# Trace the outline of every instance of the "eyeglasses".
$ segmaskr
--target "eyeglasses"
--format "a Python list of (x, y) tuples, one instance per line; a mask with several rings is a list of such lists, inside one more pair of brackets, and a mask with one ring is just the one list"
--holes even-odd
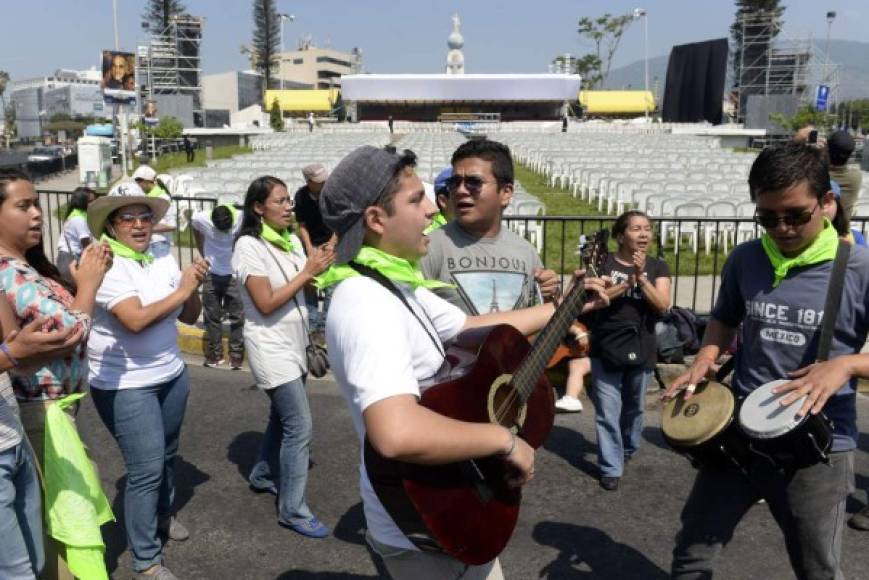
[(446, 180), (446, 188), (449, 193), (457, 191), (461, 184), (464, 182), (466, 190), (472, 194), (478, 194), (486, 183), (490, 183), (490, 181), (486, 180), (479, 176), (473, 175), (464, 176), (462, 175), (453, 175)]
[(787, 226), (793, 227), (802, 226), (808, 223), (811, 219), (815, 211), (821, 206), (818, 202), (812, 210), (804, 210), (798, 213), (790, 213), (780, 216), (773, 214), (768, 214), (755, 212), (754, 221), (761, 226), (767, 229), (773, 229), (777, 227), (779, 223), (783, 223)]
[(134, 214), (122, 213), (117, 215), (116, 220), (119, 224), (126, 226), (130, 226), (138, 221), (144, 224), (152, 224), (154, 217), (152, 213)]

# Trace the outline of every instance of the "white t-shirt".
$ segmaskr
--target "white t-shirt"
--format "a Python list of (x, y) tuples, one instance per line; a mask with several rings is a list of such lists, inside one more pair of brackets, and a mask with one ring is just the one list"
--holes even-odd
[(242, 221), (238, 217), (228, 232), (222, 232), (215, 227), (210, 216), (212, 210), (202, 210), (194, 214), (191, 221), (192, 225), (203, 237), (203, 244), (204, 258), (210, 262), (210, 270), (214, 275), (224, 276), (232, 274), (233, 270), (232, 265), (233, 246), (234, 240)]
[[(445, 342), (456, 336), (465, 324), (466, 316), (462, 311), (426, 289), (420, 288), (413, 292), (405, 285), (398, 285), (430, 333), (431, 337), (401, 301), (377, 282), (361, 275), (345, 280), (336, 287), (330, 305), (326, 328), (326, 337), (332, 371), (349, 404), (356, 431), (361, 443), (365, 439), (364, 410), (374, 403), (393, 396), (408, 394), (420, 397), (419, 381), (433, 376), (443, 363), (443, 356), (433, 343), (431, 336)], [(390, 517), (377, 497), (368, 478), (364, 463), (364, 455), (360, 451), (360, 488), (368, 530), (377, 542), (399, 548), (416, 549)]]
[[(304, 267), (306, 260), (301, 242), (295, 235), (290, 236), (295, 248), (292, 253), (284, 252), (253, 236), (245, 235), (237, 240), (232, 259), (232, 266), (240, 286), (245, 318), (244, 330), (245, 348), (250, 366), (258, 387), (264, 389), (271, 389), (301, 377), (307, 370), (305, 351), (308, 341), (305, 326), (308, 314), (305, 306), (304, 293), (300, 290), (295, 297), (267, 316), (258, 310), (247, 291), (246, 282), (249, 276), (266, 277), (274, 290), (283, 287)], [(274, 257), (281, 263), (279, 269)]]
[(64, 223), (62, 233), (58, 240), (57, 250), (70, 253), (76, 256), (80, 256), (82, 252), (81, 240), (87, 238), (93, 237), (87, 225), (86, 218), (79, 216), (75, 216), (70, 218)]
[(165, 255), (144, 266), (132, 259), (115, 256), (113, 263), (97, 293), (92, 329), (88, 339), (89, 381), (93, 388), (112, 390), (143, 387), (167, 382), (182, 372), (184, 367), (177, 341), (176, 321), (181, 311), (181, 307), (137, 334), (127, 330), (111, 311), (117, 304), (130, 297), (138, 296), (143, 306), (162, 300), (176, 290), (180, 284), (181, 273), (175, 260), (171, 255)]
[[(164, 199), (170, 203), (168, 211), (158, 224), (162, 226), (169, 226), (177, 230), (177, 217), (175, 204), (169, 194), (164, 192), (157, 197)], [(153, 233), (151, 240), (152, 245), (157, 243), (164, 242), (172, 245), (173, 235), (172, 230), (164, 233)]]

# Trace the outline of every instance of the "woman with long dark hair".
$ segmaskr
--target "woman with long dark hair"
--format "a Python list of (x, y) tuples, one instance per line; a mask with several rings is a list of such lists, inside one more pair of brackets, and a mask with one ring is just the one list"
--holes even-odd
[[(44, 467), (44, 435), (45, 417), (48, 407), (53, 401), (81, 391), (84, 386), (86, 369), (84, 344), (90, 331), (97, 290), (111, 263), (111, 252), (105, 245), (95, 244), (84, 250), (78, 264), (71, 267), (71, 277), (77, 289), (73, 296), (70, 286), (44, 254), (42, 243), (42, 213), (38, 194), (27, 176), (17, 171), (0, 172), (0, 289), (14, 316), (14, 324), (4, 325), (4, 332), (11, 332), (36, 320), (44, 320), (43, 330), (73, 331), (79, 338), (78, 344), (62, 356), (41, 361), (35, 367), (17, 367), (17, 361), (9, 359), (13, 367), (9, 372), (14, 393), (19, 402), (22, 426), (33, 445), (36, 462)], [(53, 577), (67, 566), (58, 558), (61, 551), (50, 541), (46, 546), (48, 575)], [(3, 351), (4, 356), (9, 357), (9, 352)]]
[(666, 262), (648, 255), (653, 236), (652, 223), (642, 211), (631, 210), (619, 215), (612, 228), (612, 236), (618, 243), (618, 251), (608, 256), (603, 273), (612, 279), (614, 286), (609, 306), (593, 314), (590, 320), (592, 338), (591, 345), (592, 389), (591, 394), (596, 413), (596, 425), (601, 487), (609, 491), (617, 490), (626, 463), (639, 448), (642, 430), (645, 393), (656, 363), (657, 356), (654, 329), (656, 318), (670, 308), (670, 275)]
[(305, 351), (308, 340), (305, 323), (307, 319), (303, 288), (334, 262), (334, 250), (326, 247), (316, 248), (306, 260), (301, 240), (289, 231), (294, 203), (284, 182), (274, 177), (264, 176), (252, 181), (245, 197), (242, 222), (234, 250), (232, 263), (240, 287), (245, 314), (244, 338), (248, 361), (257, 384), (270, 397), (270, 415), (257, 461), (249, 477), (251, 488), (256, 491), (275, 493), (278, 497), (278, 523), (308, 537), (323, 538), (330, 530), (309, 510), (304, 497), (308, 473), (312, 425), (305, 385), (307, 366)]
[(72, 282), (70, 271), (70, 264), (78, 261), (83, 250), (91, 242), (91, 233), (87, 226), (87, 205), (96, 199), (95, 191), (86, 187), (79, 187), (74, 190), (68, 204), (61, 233), (58, 239), (56, 265), (62, 276), (67, 282)]

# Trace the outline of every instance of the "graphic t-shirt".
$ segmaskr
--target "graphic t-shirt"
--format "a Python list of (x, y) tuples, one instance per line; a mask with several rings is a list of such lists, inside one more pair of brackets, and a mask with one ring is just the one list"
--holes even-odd
[(328, 242), (332, 235), (331, 230), (327, 227), (323, 221), (319, 206), (318, 200), (314, 199), (308, 187), (304, 186), (295, 192), (295, 206), (294, 210), (297, 222), (304, 225), (308, 232), (311, 242), (314, 246), (318, 246)]
[[(773, 269), (758, 239), (736, 246), (724, 266), (720, 292), (712, 316), (733, 329), (742, 323), (742, 345), (736, 355), (734, 383), (740, 393), (745, 394), (772, 380), (787, 378), (787, 373), (809, 365), (816, 360), (818, 343), (833, 261), (791, 270), (778, 286), (773, 288)], [(865, 343), (869, 322), (869, 250), (856, 246), (851, 248), (829, 359), (859, 352)], [(856, 448), (856, 377), (838, 391), (825, 403), (824, 412), (834, 423), (834, 452)]]
[(419, 263), (425, 277), (454, 284), (456, 288), (437, 288), (434, 292), (468, 314), (475, 315), (527, 307), (536, 303), (535, 269), (544, 267), (533, 246), (515, 233), (504, 228), (493, 238), (478, 238), (469, 234), (454, 221), (429, 234), (430, 242), (428, 254)]
[[(594, 312), (586, 319), (591, 325), (592, 334), (598, 334), (627, 326), (638, 327), (643, 343), (643, 352), (646, 356), (644, 368), (654, 368), (657, 358), (654, 328), (658, 316), (646, 298), (640, 286), (636, 284), (619, 297), (613, 300), (607, 308)], [(634, 270), (633, 266), (622, 264), (610, 253), (604, 266), (603, 275), (609, 276), (616, 285), (627, 281)], [(667, 262), (647, 255), (646, 263), (643, 271), (647, 274), (649, 283), (654, 284), (658, 278), (669, 278), (670, 274)], [(595, 348), (598, 342), (591, 340), (591, 357), (600, 358), (600, 351)]]

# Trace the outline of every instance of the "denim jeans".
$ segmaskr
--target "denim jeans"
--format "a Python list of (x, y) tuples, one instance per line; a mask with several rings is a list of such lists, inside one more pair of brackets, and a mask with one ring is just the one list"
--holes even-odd
[(261, 490), (277, 490), (278, 500), (278, 520), (286, 524), (302, 523), (313, 516), (304, 499), (309, 467), (310, 447), (312, 435), (312, 419), (305, 387), (304, 376), (272, 389), (266, 390), (271, 401), (269, 419), (260, 448), (257, 462), (252, 469), (249, 479), (251, 486)]
[(223, 358), (223, 325), (222, 321), (225, 314), (230, 326), (229, 352), (231, 356), (242, 357), (244, 352), (243, 330), (244, 322), (243, 307), (236, 278), (231, 275), (222, 276), (210, 273), (206, 276), (203, 286), (203, 314), (205, 327), (208, 338), (208, 354), (215, 358)]
[(784, 535), (789, 558), (796, 577), (801, 580), (843, 579), (840, 558), (847, 496), (854, 490), (854, 451), (831, 453), (829, 464), (820, 463), (788, 473), (777, 471), (763, 459), (757, 458), (747, 468), (747, 474), (737, 468), (719, 469), (700, 468), (681, 516), (682, 528), (677, 537), (672, 566), (672, 578), (680, 580), (704, 580), (713, 578), (715, 560), (730, 539), (744, 514), (762, 497)]
[(325, 332), (326, 319), (334, 287), (335, 286), (331, 286), (323, 291), (323, 309), (321, 313), (319, 309), (319, 292), (315, 289), (305, 292), (306, 306), (308, 310), (309, 327), (311, 332)]
[(41, 492), (33, 457), (28, 446), (24, 441), (13, 447), (0, 452), (0, 577), (4, 580), (33, 580), (43, 569), (45, 562), (43, 534)]
[(642, 434), (646, 389), (652, 375), (652, 370), (640, 368), (614, 372), (606, 370), (600, 359), (592, 358), (592, 389), (590, 394), (595, 407), (598, 450), (598, 460), (601, 476), (614, 477), (622, 477), (625, 457), (629, 458), (639, 449)]
[(125, 524), (128, 542), (132, 553), (134, 571), (142, 571), (162, 561), (162, 550), (157, 531), (158, 517), (172, 516), (175, 487), (175, 463), (179, 442), (179, 437), (190, 389), (188, 373), (186, 367), (178, 376), (167, 382), (145, 387), (116, 390), (91, 389), (91, 394), (100, 417), (118, 444), (127, 469), (127, 479), (124, 502)]

